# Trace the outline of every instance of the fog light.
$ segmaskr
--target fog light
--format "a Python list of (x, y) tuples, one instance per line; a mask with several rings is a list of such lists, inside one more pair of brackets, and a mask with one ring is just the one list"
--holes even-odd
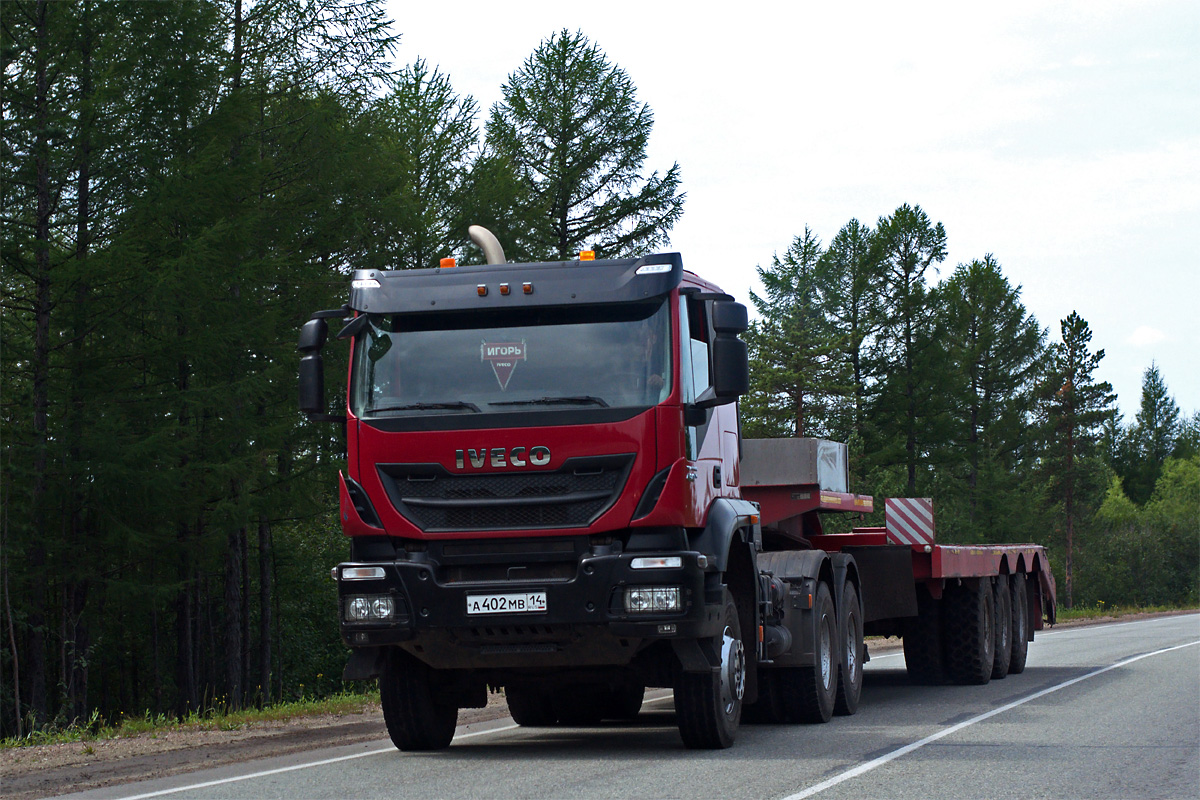
[(389, 622), (394, 618), (395, 605), (391, 595), (361, 595), (345, 597), (344, 618), (347, 623), (380, 623)]
[(665, 557), (638, 557), (631, 560), (631, 568), (635, 570), (667, 568), (681, 568), (683, 559), (679, 556), (667, 556)]
[(678, 612), (681, 608), (681, 591), (679, 587), (628, 587), (625, 591), (625, 610), (630, 613), (661, 613)]
[(342, 580), (357, 580), (380, 579), (385, 578), (385, 571), (383, 567), (377, 566), (369, 567), (344, 567), (342, 570)]

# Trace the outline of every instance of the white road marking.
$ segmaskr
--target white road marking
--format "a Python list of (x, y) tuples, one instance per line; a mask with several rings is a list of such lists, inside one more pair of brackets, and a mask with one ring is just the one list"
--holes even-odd
[(1120, 667), (1154, 656), (1193, 646), (1200, 645), (1199, 640), (1132, 657), (1047, 688), (952, 726), (865, 763), (797, 793), (788, 796), (783, 800), (803, 800), (865, 773), (977, 723), (1034, 700)]
[[(388, 753), (397, 753), (396, 747), (390, 746), (361, 753), (309, 762), (232, 777), (155, 791), (126, 797), (121, 800), (139, 800), (232, 783), (293, 771)], [(478, 736), (510, 730), (519, 727), (514, 723), (506, 726), (456, 735), (452, 741), (457, 741)]]

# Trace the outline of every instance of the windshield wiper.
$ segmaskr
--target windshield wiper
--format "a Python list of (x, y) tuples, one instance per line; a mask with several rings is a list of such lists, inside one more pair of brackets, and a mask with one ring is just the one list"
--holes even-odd
[(589, 395), (578, 395), (576, 396), (546, 397), (528, 400), (490, 402), (489, 405), (496, 406), (568, 404), (573, 405), (596, 405), (607, 408), (608, 404), (601, 398)]
[(463, 401), (452, 401), (450, 402), (436, 402), (430, 403), (424, 402), (402, 405), (389, 406), (368, 409), (368, 413), (378, 413), (413, 410), (467, 410), (478, 413), (480, 409), (475, 404)]

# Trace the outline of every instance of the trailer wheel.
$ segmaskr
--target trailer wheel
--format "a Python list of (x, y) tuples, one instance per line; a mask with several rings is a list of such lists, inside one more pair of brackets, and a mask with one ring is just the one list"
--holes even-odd
[(746, 677), (746, 661), (737, 607), (732, 594), (725, 588), (722, 633), (713, 643), (720, 658), (719, 670), (715, 673), (682, 673), (675, 689), (676, 710), (680, 734), (686, 747), (693, 749), (722, 749), (732, 745), (741, 716)]
[(861, 695), (863, 679), (863, 625), (861, 608), (857, 592), (853, 584), (847, 581), (843, 593), (843, 622), (840, 643), (841, 656), (839, 667), (839, 676), (834, 709), (836, 715), (853, 715), (857, 710)]
[(836, 612), (828, 584), (821, 582), (818, 586), (813, 612), (816, 616), (816, 639), (814, 643), (814, 665), (809, 667), (785, 668), (781, 674), (783, 707), (786, 722), (825, 723), (831, 719), (838, 690), (839, 653), (840, 649)]
[(942, 601), (932, 597), (925, 585), (918, 585), (917, 590), (918, 616), (905, 619), (902, 639), (907, 673), (911, 682), (918, 685), (940, 685), (947, 682), (942, 637), (943, 622), (942, 615)]
[(393, 744), (402, 751), (423, 751), (444, 749), (450, 744), (455, 732), (458, 708), (438, 701), (433, 690), (430, 670), (425, 664), (406, 654), (395, 652), (387, 661), (379, 680), (381, 703), (386, 726)]
[(1022, 573), (1016, 573), (1011, 576), (1010, 586), (1011, 594), (1012, 641), (1011, 657), (1008, 670), (1010, 674), (1019, 674), (1024, 671), (1027, 659), (1029, 635), (1028, 601), (1026, 575)]
[(991, 580), (981, 577), (956, 586), (947, 586), (944, 595), (944, 644), (947, 672), (955, 683), (981, 685), (990, 681), (994, 659), (995, 633), (994, 602)]
[(993, 665), (991, 672), (991, 679), (1003, 679), (1008, 675), (1011, 658), (1013, 641), (1012, 632), (1011, 597), (1008, 576), (1002, 574), (997, 577), (993, 587), (995, 627)]
[(558, 720), (558, 714), (552, 695), (524, 686), (505, 686), (505, 695), (510, 715), (517, 724), (526, 727), (544, 727), (556, 724)]

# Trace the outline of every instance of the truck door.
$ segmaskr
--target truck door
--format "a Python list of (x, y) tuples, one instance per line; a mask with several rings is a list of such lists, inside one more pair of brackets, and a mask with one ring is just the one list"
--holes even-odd
[[(714, 408), (701, 411), (694, 410), (691, 415), (685, 415), (685, 449), (688, 462), (688, 480), (692, 490), (692, 501), (686, 524), (690, 526), (703, 526), (708, 507), (723, 485), (720, 426), (715, 423), (718, 416)], [(710, 386), (710, 353), (711, 329), (708, 323), (708, 302), (686, 292), (680, 294), (680, 361), (681, 399), (686, 408)]]

